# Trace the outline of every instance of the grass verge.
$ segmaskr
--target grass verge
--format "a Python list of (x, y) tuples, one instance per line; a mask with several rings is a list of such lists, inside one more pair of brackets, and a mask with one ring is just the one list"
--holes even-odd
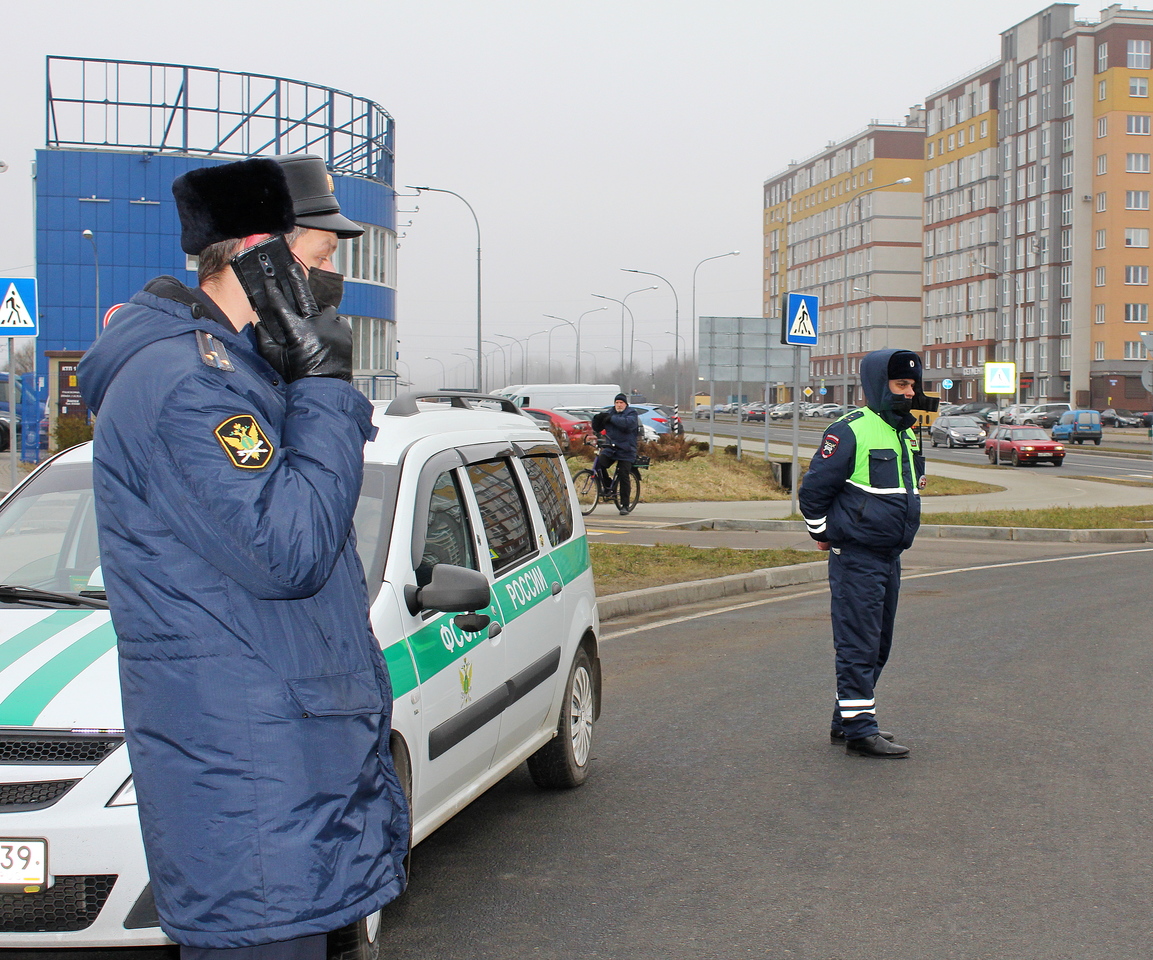
[[(643, 487), (642, 500), (647, 503), (718, 501), (764, 501), (789, 499), (789, 493), (774, 482), (770, 464), (758, 457), (746, 456), (739, 461), (731, 454), (718, 453), (714, 456), (701, 456), (686, 460), (657, 462), (641, 473)], [(923, 496), (946, 496), (984, 493), (1004, 490), (1002, 486), (931, 475)], [(574, 474), (590, 465), (584, 460), (569, 459), (569, 469)], [(803, 469), (807, 464), (807, 458), (801, 465)]]
[(650, 546), (608, 543), (592, 543), (590, 547), (594, 579), (598, 593), (607, 595), (659, 585), (718, 577), (773, 567), (816, 561), (825, 556), (817, 551), (802, 551), (790, 549), (766, 550), (738, 550), (724, 547), (704, 548), (665, 544)]
[(964, 525), (1072, 529), (1099, 529), (1144, 528), (1153, 522), (1153, 505), (1094, 507), (1059, 507), (1030, 510), (1012, 510), (948, 513), (923, 513), (921, 519), (922, 524)]

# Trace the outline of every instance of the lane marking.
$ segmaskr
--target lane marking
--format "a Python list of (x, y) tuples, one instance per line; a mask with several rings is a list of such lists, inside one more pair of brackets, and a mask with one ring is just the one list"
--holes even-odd
[[(735, 604), (720, 608), (688, 614), (630, 628), (616, 632), (602, 634), (601, 642), (619, 639), (639, 633), (722, 614), (828, 593), (828, 585), (825, 581), (820, 588), (781, 596)], [(902, 582), (951, 574), (1021, 566), (1142, 553), (1153, 553), (1152, 547), (1070, 556), (980, 565), (921, 573), (902, 576)]]

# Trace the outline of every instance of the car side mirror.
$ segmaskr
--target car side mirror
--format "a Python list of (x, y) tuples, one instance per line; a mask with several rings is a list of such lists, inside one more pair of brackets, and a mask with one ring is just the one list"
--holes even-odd
[(409, 612), (415, 614), (426, 609), (448, 612), (473, 613), (489, 606), (491, 602), (491, 591), (487, 578), (481, 572), (446, 563), (438, 563), (432, 569), (430, 582), (422, 588), (411, 584), (405, 586), (404, 596)]

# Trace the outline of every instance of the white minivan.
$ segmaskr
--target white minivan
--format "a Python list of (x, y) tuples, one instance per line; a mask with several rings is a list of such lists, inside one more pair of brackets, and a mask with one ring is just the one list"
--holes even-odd
[[(371, 598), (371, 617), (394, 687), (392, 748), (399, 774), (412, 800), (414, 845), (527, 759), (534, 782), (543, 787), (579, 786), (588, 774), (601, 690), (597, 613), (587, 539), (560, 447), (504, 399), (435, 393), (375, 404), (376, 439), (365, 448), (365, 476), (355, 524)], [(0, 948), (128, 947), (168, 943), (157, 922), (142, 846), (120, 710), (115, 637), (104, 597), (93, 505), (90, 444), (84, 444), (47, 461), (0, 504)], [(330, 936), (330, 954), (341, 957), (376, 955), (379, 915)]]

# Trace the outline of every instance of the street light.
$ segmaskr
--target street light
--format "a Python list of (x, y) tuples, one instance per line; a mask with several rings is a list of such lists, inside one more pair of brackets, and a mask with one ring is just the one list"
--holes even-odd
[[(551, 327), (549, 331), (543, 330), (536, 331), (528, 335), (525, 339), (525, 369), (524, 378), (527, 382), (532, 375), (531, 372), (527, 367), (527, 357), (528, 349), (531, 344), (531, 340), (533, 336), (547, 334), (551, 331)], [(546, 379), (550, 379), (551, 373), (546, 373)]]
[(500, 344), (493, 340), (484, 340), (481, 342), (490, 344), (496, 347), (501, 352), (502, 362), (502, 374), (505, 380), (508, 381), (508, 358), (503, 345)]
[[(616, 347), (606, 344), (602, 348), (612, 350), (620, 355), (620, 363), (622, 374), (623, 374), (624, 362), (624, 352)], [(624, 392), (629, 395), (629, 391), (625, 388)], [(623, 375), (621, 379), (624, 380)]]
[[(509, 335), (495, 334), (493, 335), (497, 337), (509, 340), (520, 348), (522, 355), (522, 382), (526, 381), (525, 370), (525, 357), (524, 346), (519, 339), (516, 338)], [(510, 369), (510, 380), (512, 375)]]
[[(597, 294), (591, 294), (596, 298), (609, 300), (613, 302), (616, 302), (622, 306), (621, 325), (622, 346), (619, 351), (622, 357), (621, 364), (622, 380), (624, 380), (624, 352), (623, 348), (624, 342), (624, 313), (627, 311), (629, 315), (631, 328), (635, 333), (635, 321), (631, 309), (627, 305), (624, 300)], [(625, 393), (628, 394), (628, 383), (621, 383)], [(632, 293), (641, 292), (639, 290)]]
[[(548, 318), (560, 320), (565, 323), (573, 327), (576, 333), (576, 350), (575, 373), (577, 382), (582, 382), (580, 372), (580, 358), (582, 354), (580, 347), (581, 340), (580, 329), (580, 324), (584, 317), (594, 312), (599, 312), (607, 309), (607, 307), (596, 307), (586, 311), (580, 315), (575, 323), (559, 316), (551, 315), (542, 315)], [(550, 358), (551, 356), (551, 337), (550, 339)], [(551, 376), (551, 358), (550, 360), (550, 378)]]
[(433, 360), (440, 364), (442, 372), (442, 388), (447, 384), (447, 371), (444, 362), (437, 357), (429, 356), (425, 356), (424, 359), (429, 360)]
[[(848, 339), (848, 330), (849, 296), (845, 295), (843, 307), (842, 338), (843, 366), (842, 370), (843, 388), (843, 403), (847, 410), (849, 402)], [(866, 195), (895, 186), (908, 184), (912, 182), (912, 178), (904, 177), (889, 183), (861, 191), (850, 203), (856, 205), (857, 222), (861, 222), (861, 202)], [(847, 280), (850, 276), (848, 266), (849, 259), (848, 224), (846, 224), (846, 238), (844, 260), (845, 267), (844, 274)], [(853, 282), (860, 278), (854, 274), (849, 282), (849, 288), (853, 287)], [(861, 246), (864, 247), (864, 236), (862, 231)], [(794, 396), (793, 401), (797, 402), (798, 398)]]
[(694, 357), (699, 356), (697, 340), (697, 330), (698, 320), (696, 308), (696, 283), (697, 271), (701, 265), (707, 262), (731, 256), (738, 256), (740, 251), (736, 250), (705, 258), (698, 262), (693, 271), (692, 278), (692, 296), (691, 339)]
[(96, 301), (95, 310), (95, 335), (94, 340), (99, 337), (102, 327), (101, 321), (100, 296), (100, 272), (97, 246), (94, 236), (93, 231), (89, 229), (85, 229), (82, 233), (82, 237), (88, 240), (92, 246), (93, 252), (95, 271), (95, 297)]
[(650, 382), (652, 382), (655, 388), (655, 352), (651, 342), (641, 339), (637, 339), (636, 342), (648, 346), (650, 353)]
[(481, 234), (479, 221), (472, 207), (464, 197), (450, 190), (425, 186), (407, 186), (406, 189), (413, 189), (419, 192), (438, 192), (448, 194), (456, 197), (464, 203), (473, 217), (477, 234), (477, 276), (476, 311), (477, 315), (476, 328), (477, 355), (476, 362), (477, 390), (483, 393), (482, 342), (481, 255)]
[(595, 354), (584, 350), (583, 354), (578, 354), (578, 357), (582, 355), (591, 357), (593, 362), (593, 377), (594, 381), (598, 381), (600, 379), (597, 367)]
[(682, 339), (679, 334), (679, 298), (671, 282), (666, 278), (656, 273), (629, 268), (621, 268), (625, 272), (629, 272), (656, 277), (668, 285), (673, 294), (675, 307), (674, 324), (676, 340), (676, 347), (674, 365), (674, 409), (678, 408), (679, 398), (680, 376), (679, 347)]

